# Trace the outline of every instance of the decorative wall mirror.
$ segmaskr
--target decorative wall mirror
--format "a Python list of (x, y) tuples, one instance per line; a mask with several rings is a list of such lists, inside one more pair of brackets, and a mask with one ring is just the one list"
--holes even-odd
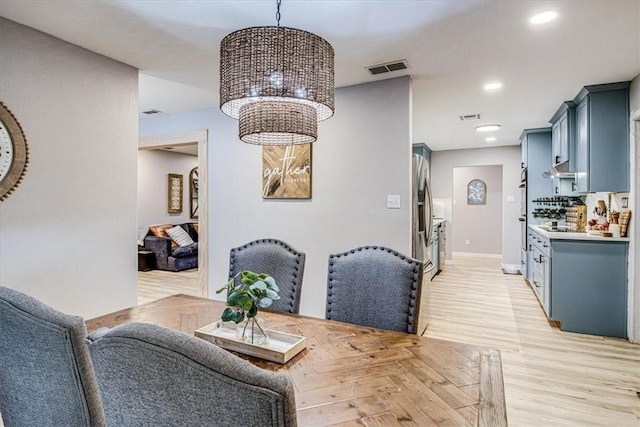
[(478, 179), (474, 179), (469, 182), (467, 189), (467, 198), (468, 204), (472, 205), (477, 204), (486, 204), (486, 185), (483, 180)]
[(190, 186), (190, 216), (193, 220), (198, 218), (198, 167), (194, 167), (190, 172), (189, 178)]

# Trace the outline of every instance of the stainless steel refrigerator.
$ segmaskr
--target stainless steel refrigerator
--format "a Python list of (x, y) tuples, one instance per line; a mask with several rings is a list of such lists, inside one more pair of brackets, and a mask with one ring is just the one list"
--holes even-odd
[(413, 154), (412, 165), (412, 178), (413, 182), (412, 189), (412, 203), (413, 207), (412, 222), (412, 257), (423, 262), (425, 272), (429, 272), (434, 268), (431, 257), (431, 245), (433, 226), (432, 212), (433, 210), (432, 197), (429, 184), (429, 172), (427, 159), (418, 154)]

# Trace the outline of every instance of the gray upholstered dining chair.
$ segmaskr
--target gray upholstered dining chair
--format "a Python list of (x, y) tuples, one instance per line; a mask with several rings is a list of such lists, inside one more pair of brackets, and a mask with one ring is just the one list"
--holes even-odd
[(275, 300), (268, 310), (289, 313), (299, 313), (301, 293), (305, 262), (305, 253), (298, 251), (286, 243), (276, 239), (269, 238), (256, 240), (230, 250), (229, 280), (242, 271), (247, 270), (259, 273), (265, 273), (271, 275), (280, 289), (280, 300)]
[(17, 291), (0, 286), (0, 411), (5, 426), (105, 426), (105, 420), (96, 379), (86, 344), (86, 327), (82, 318), (61, 313), (34, 298)]
[(106, 418), (109, 425), (118, 426), (150, 425), (157, 426), (211, 426), (215, 425), (262, 426), (296, 426), (296, 411), (293, 385), (288, 375), (264, 370), (208, 342), (187, 334), (155, 325), (139, 323), (128, 323), (109, 329), (98, 330), (89, 336), (89, 346), (102, 396)]
[(360, 325), (416, 334), (417, 328), (424, 263), (401, 254), (395, 250), (380, 246), (363, 246), (342, 253), (329, 255), (326, 318)]

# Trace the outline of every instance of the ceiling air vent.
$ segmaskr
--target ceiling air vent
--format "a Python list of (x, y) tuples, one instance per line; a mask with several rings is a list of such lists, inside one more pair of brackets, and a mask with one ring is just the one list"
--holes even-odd
[(482, 118), (482, 114), (480, 113), (475, 113), (477, 114), (461, 115), (459, 116), (459, 120), (462, 121), (468, 121), (479, 120)]
[(141, 112), (144, 114), (150, 115), (162, 113), (161, 111), (155, 109), (152, 109)]
[(375, 75), (386, 73), (390, 72), (403, 70), (408, 68), (408, 64), (406, 60), (401, 60), (383, 64), (366, 67), (370, 74)]

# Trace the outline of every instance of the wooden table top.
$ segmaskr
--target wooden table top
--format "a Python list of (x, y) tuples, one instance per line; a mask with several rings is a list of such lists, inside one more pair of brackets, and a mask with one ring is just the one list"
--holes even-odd
[[(498, 427), (507, 425), (500, 355), (499, 351), (462, 344), (310, 317), (261, 311), (273, 329), (305, 336), (307, 340), (307, 348), (284, 365), (242, 355), (238, 355), (265, 369), (286, 372), (291, 376), (295, 389), (298, 424), (303, 426), (352, 425), (385, 426), (402, 425), (431, 426), (485, 426)], [(218, 320), (225, 304), (219, 301), (183, 295), (175, 295), (143, 305), (119, 311), (86, 321), (89, 331), (130, 322), (152, 323), (191, 334), (197, 329)]]

